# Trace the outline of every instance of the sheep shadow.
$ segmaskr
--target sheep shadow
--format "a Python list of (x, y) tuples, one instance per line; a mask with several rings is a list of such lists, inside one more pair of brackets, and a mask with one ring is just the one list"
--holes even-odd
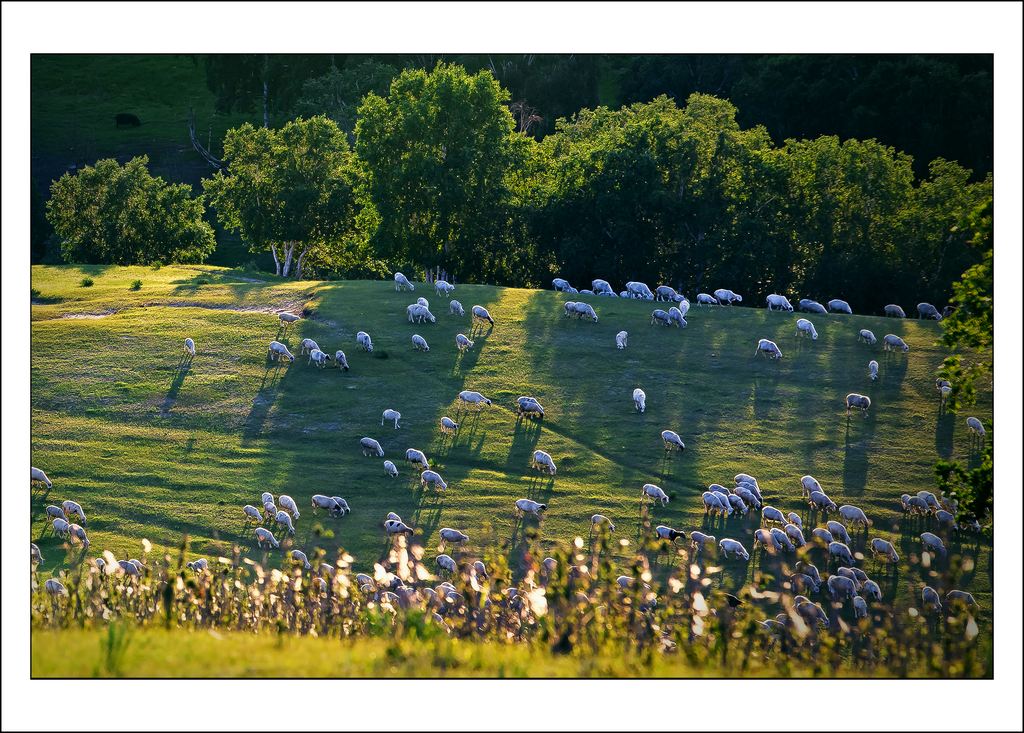
[(242, 446), (249, 444), (263, 433), (268, 414), (274, 403), (284, 375), (288, 371), (278, 362), (269, 362), (265, 369), (262, 380), (256, 395), (253, 399), (250, 411), (246, 418), (242, 436)]
[(516, 422), (512, 441), (506, 461), (506, 467), (528, 465), (541, 435), (542, 427), (540, 421), (525, 418), (518, 416)]
[(160, 406), (160, 413), (162, 417), (168, 416), (176, 401), (178, 393), (186, 377), (190, 371), (192, 364), (192, 358), (189, 354), (184, 354), (176, 367), (167, 391)]
[(954, 447), (953, 440), (955, 425), (955, 415), (943, 409), (941, 403), (936, 415), (935, 438), (935, 449), (938, 455), (947, 459), (952, 456)]
[(531, 476), (527, 489), (527, 498), (531, 500), (546, 504), (554, 492), (554, 477), (547, 474), (540, 474), (538, 473)]
[[(846, 426), (844, 448), (843, 477), (844, 491), (857, 497), (863, 495), (866, 486), (869, 463), (870, 448), (874, 434), (876, 425), (874, 415), (870, 413), (865, 417), (857, 418), (848, 413), (846, 420)], [(860, 440), (851, 440), (851, 432), (858, 429), (850, 423), (855, 420), (864, 424), (859, 435)]]
[(891, 351), (885, 351), (879, 367), (884, 368), (884, 377), (886, 384), (891, 384), (896, 386), (900, 386), (904, 380), (908, 366), (908, 360), (905, 354), (901, 352)]

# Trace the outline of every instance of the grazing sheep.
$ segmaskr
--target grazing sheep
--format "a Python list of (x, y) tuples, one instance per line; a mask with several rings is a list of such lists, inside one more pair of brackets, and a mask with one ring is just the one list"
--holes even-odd
[(430, 351), (429, 345), (423, 337), (418, 334), (414, 334), (411, 338), (412, 343), (415, 350), (420, 350), (426, 352)]
[(427, 322), (432, 323), (436, 323), (436, 317), (431, 313), (427, 307), (416, 303), (418, 304), (412, 304), (407, 307), (407, 320), (411, 323), (423, 323)]
[(315, 349), (310, 352), (309, 359), (307, 363), (311, 364), (315, 363), (319, 368), (323, 369), (331, 359), (331, 356), (318, 349)]
[(362, 437), (360, 441), (361, 450), (364, 456), (371, 457), (383, 457), (384, 453), (383, 449), (378, 441), (369, 437)]
[(916, 515), (926, 515), (930, 513), (930, 509), (926, 500), (918, 496), (914, 496), (909, 498), (907, 502), (909, 513)]
[(265, 544), (276, 549), (279, 548), (279, 543), (272, 532), (262, 527), (257, 527), (255, 531), (258, 547), (263, 548)]
[(393, 462), (389, 460), (385, 460), (383, 465), (386, 475), (392, 478), (398, 477), (399, 473), (397, 468)]
[(643, 495), (660, 502), (662, 506), (668, 505), (669, 497), (659, 486), (648, 483), (643, 485), (642, 490)]
[(464, 309), (461, 303), (457, 300), (452, 299), (449, 304), (449, 314), (464, 317), (465, 313)]
[(889, 304), (884, 307), (884, 313), (886, 317), (890, 317), (905, 318), (906, 316), (905, 312), (899, 305), (893, 304)]
[(186, 338), (184, 341), (184, 351), (190, 358), (194, 358), (195, 354), (195, 344), (193, 338)]
[(829, 558), (835, 558), (839, 563), (851, 566), (855, 565), (855, 561), (849, 547), (844, 542), (834, 541), (828, 545)]
[(457, 565), (454, 559), (450, 556), (446, 554), (441, 554), (436, 558), (436, 562), (439, 568), (444, 572), (453, 573), (457, 572)]
[[(489, 313), (487, 309), (479, 305), (474, 305), (471, 310), (473, 320), (482, 322), (486, 321), (492, 328), (494, 324), (494, 320)], [(596, 320), (596, 315), (594, 319)]]
[(405, 457), (407, 461), (417, 466), (422, 470), (428, 469), (430, 466), (423, 452), (414, 448), (408, 448), (405, 454)]
[(771, 506), (766, 505), (762, 509), (762, 521), (765, 523), (774, 522), (783, 525), (787, 523), (786, 517), (784, 515), (781, 511)]
[(812, 622), (823, 627), (827, 627), (829, 623), (828, 617), (820, 605), (813, 603), (806, 599), (801, 598), (796, 607), (797, 613), (803, 618), (805, 622)]
[(738, 495), (734, 494), (730, 494), (725, 497), (729, 502), (735, 515), (745, 515), (749, 512), (749, 508), (742, 498)]
[(344, 514), (344, 511), (332, 497), (317, 494), (312, 496), (311, 501), (311, 506), (315, 514), (317, 509), (324, 509), (328, 511), (332, 514)]
[(838, 508), (838, 515), (849, 524), (861, 524), (865, 527), (871, 526), (872, 522), (867, 518), (862, 509), (852, 505), (843, 505)]
[(882, 601), (882, 593), (879, 585), (874, 581), (869, 579), (863, 582), (861, 591), (865, 597), (875, 601)]
[(287, 531), (289, 535), (294, 535), (295, 531), (292, 520), (292, 518), (287, 512), (282, 510), (277, 512), (274, 518), (276, 523), (281, 527), (284, 527)]
[(486, 568), (485, 564), (481, 561), (478, 560), (473, 562), (472, 568), (474, 573), (478, 576), (484, 579), (488, 579), (488, 573), (486, 572)]
[(856, 594), (856, 585), (853, 580), (842, 575), (831, 575), (826, 582), (830, 599), (834, 601), (843, 600), (850, 598), (852, 599)]
[(416, 303), (419, 305), (429, 309), (429, 303), (427, 299), (423, 297), (418, 297)]
[(826, 546), (836, 541), (831, 532), (824, 528), (819, 528), (812, 529), (812, 537)]
[(841, 567), (837, 569), (837, 575), (848, 578), (854, 582), (855, 588), (858, 592), (862, 588), (862, 583), (868, 579), (867, 573), (855, 567)]
[(655, 528), (656, 535), (659, 539), (673, 541), (678, 538), (681, 537), (685, 539), (687, 535), (684, 531), (674, 529), (664, 525), (660, 525)]
[(782, 359), (782, 353), (778, 346), (772, 341), (768, 339), (760, 339), (757, 344), (757, 348), (755, 352), (755, 356), (762, 354), (764, 354), (772, 359)]
[(459, 425), (448, 416), (443, 416), (440, 421), (440, 428), (442, 433), (448, 435), (454, 435), (458, 429)]
[(826, 527), (831, 534), (837, 539), (843, 543), (850, 544), (851, 540), (846, 527), (840, 522), (834, 520), (830, 520), (826, 523)]
[(871, 401), (869, 397), (855, 393), (851, 393), (846, 396), (845, 401), (847, 416), (853, 408), (860, 409), (865, 417), (867, 416), (867, 412), (871, 405)]
[(305, 553), (296, 549), (291, 552), (290, 556), (293, 561), (302, 563), (304, 570), (309, 570), (313, 567), (309, 562)]
[(541, 511), (545, 510), (547, 506), (546, 504), (542, 504), (528, 499), (520, 499), (515, 502), (516, 511), (518, 515), (531, 514), (539, 517)]
[(287, 312), (281, 312), (279, 316), (280, 325), (283, 329), (287, 330), (289, 326), (302, 319), (301, 317)]
[(268, 503), (273, 503), (275, 502), (273, 494), (269, 492), (263, 492), (261, 496), (261, 502), (264, 504)]
[(606, 293), (614, 295), (614, 292), (607, 281), (599, 279), (594, 279), (592, 282), (592, 289), (594, 294), (604, 294)]
[(342, 350), (337, 350), (335, 354), (334, 359), (339, 369), (343, 369), (345, 371), (349, 371), (349, 365), (346, 356)]
[(709, 294), (705, 293), (698, 293), (697, 298), (697, 303), (698, 307), (704, 305), (720, 305), (719, 301), (713, 296)]
[(663, 430), (661, 433), (661, 437), (666, 451), (681, 451), (685, 450), (685, 445), (678, 433), (671, 430)]
[(763, 528), (758, 528), (754, 534), (754, 541), (753, 546), (755, 550), (759, 544), (771, 554), (781, 551), (782, 547), (770, 530)]
[(777, 527), (772, 527), (769, 531), (780, 547), (791, 553), (795, 551), (795, 545), (790, 539), (787, 533)]
[(270, 342), (268, 349), (268, 358), (274, 361), (278, 361), (282, 358), (286, 359), (290, 362), (294, 362), (295, 357), (284, 344), (275, 340)]
[(626, 283), (626, 287), (627, 297), (646, 300), (654, 300), (655, 296), (654, 295), (646, 284), (641, 282), (631, 281)]
[(786, 297), (778, 294), (769, 294), (766, 299), (767, 306), (769, 311), (778, 310), (792, 312), (794, 308)]
[(64, 585), (59, 580), (52, 578), (45, 580), (44, 587), (45, 591), (51, 596), (54, 597), (62, 595), (69, 595)]
[(811, 299), (801, 299), (799, 302), (799, 306), (801, 311), (819, 314), (827, 314), (826, 308), (818, 302)]
[(395, 410), (389, 408), (384, 410), (382, 414), (381, 426), (383, 426), (386, 421), (392, 421), (396, 430), (400, 428), (399, 422), (401, 418), (401, 413)]
[(801, 573), (805, 574), (812, 578), (819, 586), (822, 582), (820, 574), (816, 566), (810, 563), (806, 563), (802, 561), (798, 561), (796, 564), (796, 570)]
[(395, 287), (396, 292), (407, 289), (411, 291), (415, 291), (414, 285), (407, 279), (405, 275), (400, 272), (396, 272), (394, 275)]
[(935, 553), (942, 557), (945, 557), (947, 552), (942, 539), (930, 532), (925, 532), (920, 535), (920, 537), (922, 544), (925, 550)]
[(554, 278), (552, 281), (552, 286), (556, 291), (561, 292), (566, 290), (571, 287), (567, 280), (560, 278)]
[(819, 492), (824, 493), (819, 481), (814, 477), (810, 475), (806, 475), (800, 478), (801, 485), (804, 496), (808, 496), (814, 492)]
[(652, 311), (651, 320), (651, 325), (659, 324), (662, 325), (667, 326), (671, 325), (670, 317), (667, 311), (660, 309), (656, 309)]
[(356, 336), (357, 344), (365, 351), (369, 353), (373, 352), (373, 345), (370, 336), (365, 332), (359, 331)]
[(435, 286), (435, 293), (440, 296), (449, 297), (456, 287), (444, 280), (436, 280), (434, 284)]
[(708, 486), (708, 490), (712, 492), (720, 495), (727, 498), (729, 496), (729, 492), (721, 484), (714, 483)]
[(300, 516), (296, 503), (289, 495), (280, 495), (278, 498), (278, 504), (280, 508), (287, 511), (296, 521)]
[(473, 341), (469, 339), (463, 334), (459, 333), (455, 337), (458, 350), (462, 352), (473, 347), (474, 343)]
[(788, 577), (791, 589), (802, 592), (809, 591), (816, 594), (820, 589), (820, 584), (814, 580), (811, 576), (803, 573), (794, 573)]
[(881, 557), (885, 559), (887, 563), (894, 564), (898, 563), (899, 557), (892, 543), (885, 539), (876, 537), (871, 539), (870, 547), (873, 554), (877, 557)]
[(798, 547), (802, 547), (807, 544), (800, 527), (791, 523), (785, 525), (784, 530), (786, 534), (793, 542)]
[(938, 321), (942, 320), (942, 316), (936, 307), (930, 304), (922, 302), (917, 305), (917, 309), (919, 314), (919, 318), (930, 318)]
[(31, 478), (30, 482), (40, 482), (46, 485), (47, 489), (52, 489), (52, 481), (47, 476), (44, 471), (33, 466), (31, 469)]
[(859, 595), (854, 595), (852, 601), (855, 618), (859, 619), (868, 617), (868, 610), (867, 603), (864, 598)]
[(877, 381), (878, 378), (879, 366), (878, 362), (875, 360), (870, 360), (868, 366), (868, 370), (869, 378), (873, 381)]
[(948, 606), (957, 603), (961, 603), (970, 606), (978, 607), (979, 605), (971, 593), (957, 589), (953, 589), (948, 592), (945, 598)]
[(448, 485), (437, 472), (428, 469), (422, 472), (420, 476), (420, 480), (421, 486), (430, 486), (430, 488), (435, 489), (446, 490)]
[(343, 514), (348, 514), (352, 512), (349, 504), (344, 498), (336, 496), (331, 497)]
[(461, 531), (451, 528), (445, 528), (439, 529), (439, 535), (444, 542), (449, 543), (458, 544), (466, 542), (469, 540), (469, 536)]
[(727, 304), (731, 306), (734, 302), (742, 302), (742, 296), (735, 293), (728, 289), (721, 288), (714, 291), (714, 296), (720, 304), (724, 305)]
[(858, 340), (868, 344), (873, 345), (877, 343), (877, 339), (871, 330), (865, 329), (860, 329), (858, 336)]
[(735, 495), (742, 499), (746, 503), (750, 504), (753, 509), (759, 511), (761, 508), (761, 501), (745, 486), (738, 486), (733, 489)]
[(824, 512), (833, 512), (837, 510), (837, 506), (824, 492), (814, 491), (808, 496), (808, 503), (812, 508), (820, 510)]
[(942, 612), (942, 606), (940, 598), (936, 590), (930, 586), (925, 585), (922, 591), (922, 599), (923, 605), (937, 613)]
[(69, 538), (73, 544), (75, 540), (80, 541), (84, 548), (89, 548), (90, 543), (85, 530), (83, 527), (77, 524), (70, 524), (68, 530)]
[(563, 305), (564, 317), (578, 317), (576, 306), (579, 304), (575, 301), (566, 301)]
[(463, 390), (458, 394), (457, 399), (468, 406), (473, 406), (478, 410), (486, 406), (492, 405), (492, 401), (478, 392), (470, 390)]
[(935, 517), (939, 527), (941, 528), (945, 527), (951, 529), (955, 532), (959, 532), (959, 527), (955, 519), (955, 517), (951, 512), (944, 510), (939, 510), (935, 512)]
[(633, 390), (632, 396), (636, 410), (640, 413), (644, 413), (645, 411), (646, 393), (639, 387)]
[(851, 308), (846, 301), (839, 299), (834, 299), (827, 302), (829, 312), (838, 312), (852, 315), (853, 313)]
[(581, 302), (575, 302), (573, 309), (574, 315), (579, 319), (587, 318), (588, 319), (595, 323), (599, 320), (595, 310), (590, 304)]
[(63, 519), (57, 518), (52, 520), (51, 525), (55, 535), (62, 538), (68, 538), (70, 533), (70, 523)]
[(44, 561), (39, 548), (35, 543), (30, 543), (31, 549), (31, 562), (38, 564), (42, 564)]
[(674, 324), (679, 328), (684, 328), (688, 325), (680, 308), (674, 306), (669, 308), (668, 315), (670, 324)]
[(530, 467), (542, 472), (546, 472), (550, 475), (555, 475), (557, 470), (556, 466), (551, 456), (543, 450), (536, 450), (533, 454)]
[(910, 503), (911, 496), (908, 494), (901, 494), (900, 501), (903, 512), (906, 513), (910, 511)]
[(315, 350), (320, 350), (320, 348), (316, 341), (310, 338), (304, 338), (300, 344), (300, 355), (305, 355)]
[(50, 505), (45, 508), (45, 514), (48, 521), (52, 518), (67, 519), (67, 516), (63, 508), (54, 505)]
[(790, 523), (794, 524), (798, 528), (802, 530), (802, 521), (798, 514), (794, 512), (788, 512), (786, 516)]
[(806, 319), (802, 318), (797, 320), (796, 325), (796, 329), (795, 336), (810, 335), (812, 340), (817, 340), (818, 335), (812, 323)]
[[(678, 296), (677, 304), (675, 307), (680, 311), (680, 316), (685, 318), (690, 308), (690, 304), (689, 300), (682, 296)], [(681, 325), (685, 326), (685, 323)], [(670, 308), (670, 313), (672, 312)]]
[(691, 531), (690, 534), (691, 544), (691, 548), (699, 553), (707, 546), (714, 547), (716, 542), (716, 537), (697, 531)]
[(517, 416), (536, 417), (543, 420), (545, 412), (543, 407), (536, 398), (528, 396), (522, 396), (517, 399), (516, 408)]
[(672, 287), (665, 285), (661, 285), (655, 288), (655, 299), (659, 301), (678, 302), (681, 298)]
[(615, 531), (615, 525), (607, 516), (600, 514), (594, 514), (591, 518), (592, 529), (599, 526), (607, 526), (610, 531)]
[(415, 531), (399, 519), (387, 519), (384, 523), (385, 532), (389, 535), (394, 535), (401, 534), (412, 535)]
[(898, 349), (904, 353), (909, 352), (909, 347), (902, 338), (894, 334), (888, 334), (883, 337), (883, 351), (894, 351)]
[(186, 567), (197, 574), (205, 571), (208, 569), (209, 563), (206, 558), (198, 558), (197, 560), (186, 563)]
[(724, 538), (718, 543), (724, 557), (727, 558), (739, 557), (746, 561), (750, 559), (749, 554), (740, 542), (729, 538)]
[(986, 434), (985, 428), (981, 421), (976, 417), (967, 417), (966, 423), (971, 433), (979, 438), (984, 438)]

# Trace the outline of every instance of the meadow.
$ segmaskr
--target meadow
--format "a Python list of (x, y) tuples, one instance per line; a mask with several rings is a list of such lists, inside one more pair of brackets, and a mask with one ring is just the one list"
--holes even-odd
[[(615, 521), (612, 562), (624, 568), (657, 523), (741, 540), (748, 549), (759, 517), (707, 520), (699, 496), (711, 482), (727, 484), (741, 471), (758, 477), (766, 503), (802, 515), (806, 533), (819, 523), (801, 499), (799, 476), (812, 473), (836, 502), (859, 505), (874, 522), (869, 535), (886, 537), (909, 562), (881, 583), (886, 605), (901, 609), (914, 604), (936, 570), (918, 562), (921, 530), (935, 528), (903, 517), (897, 497), (934, 488), (933, 466), (938, 457), (972, 460), (964, 416), (941, 411), (933, 377), (943, 358), (936, 322), (837, 315), (811, 317), (820, 335), (817, 341), (794, 337), (796, 314), (768, 313), (763, 307), (691, 308), (685, 330), (650, 325), (651, 303), (593, 298), (598, 324), (565, 319), (561, 304), (569, 297), (549, 291), (458, 285), (452, 297), (489, 308), (497, 323), (489, 330), (447, 313), (447, 301), (419, 283), (415, 293), (396, 293), (392, 282), (287, 282), (262, 274), (211, 267), (36, 266), (32, 271), (32, 464), (46, 469), (54, 488), (33, 490), (31, 534), (45, 558), (39, 578), (70, 570), (107, 549), (118, 558), (139, 557), (144, 537), (155, 554), (175, 553), (187, 534), (190, 558), (231, 556), (233, 546), (264, 567), (280, 566), (284, 552), (259, 552), (240, 509), (267, 491), (294, 496), (302, 514), (283, 549), (351, 553), (355, 570), (371, 571), (391, 547), (380, 526), (390, 510), (414, 527), (428, 559), (438, 552), (440, 527), (457, 527), (471, 536), (452, 556), (507, 566), (514, 579), (530, 561), (532, 545), (548, 553), (590, 533), (590, 515), (600, 512)], [(967, 558), (956, 578), (980, 603), (978, 625), (991, 636), (991, 543), (966, 534), (949, 538), (951, 556)], [(282, 337), (276, 312), (285, 309), (306, 315), (285, 337), (295, 352), (302, 337), (313, 337), (328, 353), (344, 349), (352, 371), (267, 362), (267, 342)], [(91, 548), (67, 547), (48, 530), (43, 508), (68, 498), (84, 505)], [(760, 579), (759, 553), (749, 562), (725, 561), (712, 589), (731, 592)], [(420, 488), (415, 470), (401, 460), (407, 447), (420, 447), (450, 486), (444, 494)], [(340, 519), (313, 515), (308, 498), (315, 493), (344, 496), (354, 511)], [(380, 459), (362, 457), (357, 444), (362, 435), (377, 438), (401, 470), (397, 480), (386, 477)], [(513, 401), (521, 394), (535, 394), (547, 411), (542, 423), (517, 420)], [(461, 389), (479, 390), (495, 403), (478, 413), (460, 412), (454, 399)], [(429, 298), (437, 324), (409, 324), (404, 307), (420, 295)], [(523, 497), (549, 504), (540, 523), (516, 520), (513, 503)], [(846, 415), (843, 398), (851, 390), (870, 395), (873, 405), (867, 416)], [(672, 499), (666, 507), (642, 505), (639, 489), (648, 481), (662, 486)], [(553, 455), (559, 473), (541, 477), (528, 464), (538, 447)], [(785, 357), (776, 363), (753, 355), (758, 338), (775, 339)], [(666, 427), (680, 433), (688, 449), (666, 456), (658, 433)], [(666, 577), (685, 555), (651, 555), (654, 579)], [(911, 345), (909, 354), (882, 353), (883, 334), (898, 333)], [(455, 439), (444, 439), (437, 425), (444, 414), (461, 422)], [(636, 385), (648, 392), (647, 411), (637, 415), (630, 396)], [(993, 397), (987, 388), (971, 414), (989, 419)], [(363, 329), (374, 338), (372, 355), (356, 349), (355, 333)], [(401, 430), (379, 423), (387, 407), (402, 411)], [(187, 335), (196, 340), (197, 356), (185, 363), (180, 346)], [(856, 339), (859, 328), (873, 329), (880, 345), (867, 346)], [(454, 346), (459, 331), (476, 343), (462, 356)], [(882, 364), (877, 384), (868, 379), (867, 362), (874, 357)], [(413, 332), (428, 339), (429, 354), (412, 350)], [(629, 349), (615, 350), (614, 334), (629, 330)], [(867, 535), (858, 535), (854, 549), (863, 550)]]

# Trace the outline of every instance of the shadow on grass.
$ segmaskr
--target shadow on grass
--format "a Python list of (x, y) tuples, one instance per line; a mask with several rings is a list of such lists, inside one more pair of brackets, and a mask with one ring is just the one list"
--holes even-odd
[(183, 354), (176, 368), (167, 392), (160, 406), (160, 413), (162, 417), (168, 416), (176, 401), (178, 393), (186, 377), (190, 371), (192, 364), (192, 357), (187, 354)]
[(247, 446), (263, 434), (268, 415), (277, 397), (283, 377), (288, 372), (288, 367), (284, 367), (279, 361), (267, 362), (262, 380), (245, 421), (242, 437), (242, 445)]

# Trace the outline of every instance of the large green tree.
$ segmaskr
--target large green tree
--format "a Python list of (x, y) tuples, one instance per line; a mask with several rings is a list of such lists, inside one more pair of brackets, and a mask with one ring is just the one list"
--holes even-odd
[(305, 259), (314, 249), (322, 260), (326, 250), (343, 251), (358, 241), (362, 211), (358, 194), (359, 171), (345, 135), (331, 119), (319, 117), (294, 120), (278, 130), (255, 127), (247, 123), (227, 133), (224, 143), (226, 169), (203, 181), (208, 198), (223, 226), (239, 233), (253, 251), (271, 250), (278, 275), (302, 277)]
[(194, 198), (188, 184), (171, 184), (149, 174), (147, 156), (132, 159), (122, 166), (115, 159), (104, 159), (73, 174), (67, 173), (51, 185), (51, 196), (46, 205), (46, 216), (60, 240), (62, 256), (68, 262), (130, 265), (157, 262), (202, 262), (214, 249), (216, 245), (213, 229), (204, 219), (204, 208), (201, 198)]
[(332, 67), (327, 73), (305, 81), (295, 104), (295, 111), (302, 116), (326, 115), (335, 121), (350, 137), (354, 136), (357, 109), (364, 96), (371, 92), (380, 95), (386, 94), (391, 82), (398, 74), (398, 69), (390, 65), (369, 59), (341, 67)]

